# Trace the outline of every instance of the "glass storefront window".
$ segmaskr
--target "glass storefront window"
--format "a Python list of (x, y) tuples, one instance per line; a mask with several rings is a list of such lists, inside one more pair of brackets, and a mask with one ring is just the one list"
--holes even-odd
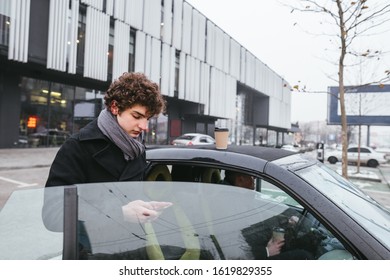
[[(73, 133), (79, 130), (81, 124), (86, 123), (83, 118), (75, 118), (74, 111), (76, 96), (77, 91), (80, 98), (86, 100), (88, 96), (88, 90), (80, 88), (76, 88), (72, 86), (29, 78), (22, 78), (21, 85), (21, 100), (20, 127), (19, 131), (20, 137), (24, 142), (27, 147), (40, 147), (59, 146)], [(95, 112), (100, 112), (101, 108), (101, 97), (95, 110), (88, 120), (89, 121), (97, 116)]]
[(86, 24), (86, 10), (85, 6), (81, 5), (80, 7), (79, 16), (78, 28), (77, 49), (77, 65), (76, 72), (79, 74), (83, 74), (84, 66), (84, 62), (85, 44)]
[(8, 46), (9, 36), (10, 17), (4, 15), (0, 14), (0, 45)]
[(128, 68), (129, 72), (130, 72), (134, 71), (135, 67), (135, 38), (136, 34), (135, 30), (130, 30), (130, 34), (129, 51), (129, 61)]
[(10, 17), (10, 9), (11, 1), (1, 1), (0, 6), (0, 46), (8, 46), (9, 39), (10, 33), (10, 26), (11, 22)]
[(169, 143), (167, 137), (168, 133), (168, 118), (166, 115), (160, 114), (158, 117), (152, 118), (149, 121), (148, 125), (148, 129), (144, 136), (144, 139), (147, 144), (155, 144), (160, 145)]
[(265, 128), (256, 128), (256, 138), (255, 145), (257, 145), (262, 146), (267, 144), (267, 129)]
[(267, 146), (276, 146), (277, 144), (277, 132), (272, 130), (269, 130), (268, 133)]
[(239, 144), (242, 145), (253, 145), (253, 127), (248, 125), (242, 125), (241, 128), (241, 133), (242, 137), (239, 141)]
[(104, 93), (99, 91), (93, 90), (88, 90), (84, 88), (76, 87), (75, 92), (74, 106), (73, 133), (78, 131), (87, 124), (98, 116), (100, 112), (104, 107), (104, 103), (103, 99), (104, 97)]
[[(21, 83), (21, 107), (19, 131), (21, 141), (25, 147), (44, 147), (59, 146), (72, 134), (77, 132), (88, 123), (96, 118), (104, 107), (104, 92), (52, 82), (23, 77)], [(158, 118), (152, 118), (149, 123), (149, 129), (145, 135), (145, 140), (147, 144), (166, 144), (168, 132), (168, 116), (161, 114)]]

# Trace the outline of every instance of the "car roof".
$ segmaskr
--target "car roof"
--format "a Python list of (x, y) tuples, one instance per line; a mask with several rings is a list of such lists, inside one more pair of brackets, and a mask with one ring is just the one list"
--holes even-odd
[(185, 135), (198, 136), (205, 136), (212, 137), (206, 134), (196, 133), (186, 133), (181, 136)]
[[(372, 151), (376, 152), (374, 151), (376, 150), (371, 147), (363, 145), (360, 145), (360, 147), (361, 148), (367, 149), (371, 151)], [(359, 146), (359, 145), (350, 145), (349, 144), (348, 149), (351, 148), (358, 148)]]
[(267, 162), (276, 160), (287, 156), (297, 154), (294, 152), (276, 148), (257, 146), (252, 146), (246, 145), (242, 146), (238, 145), (229, 145), (226, 150), (218, 150), (215, 145), (189, 146), (154, 145), (156, 146), (146, 146), (147, 158), (149, 160), (182, 160), (205, 161), (210, 161), (208, 162), (217, 161), (224, 162), (237, 160), (241, 157), (252, 158), (258, 159)]

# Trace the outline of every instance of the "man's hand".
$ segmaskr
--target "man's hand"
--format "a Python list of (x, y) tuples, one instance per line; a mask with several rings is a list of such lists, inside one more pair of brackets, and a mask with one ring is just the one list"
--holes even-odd
[(140, 200), (136, 200), (130, 202), (122, 207), (122, 211), (124, 218), (124, 220), (129, 222), (136, 223), (143, 223), (155, 220), (161, 214), (163, 210), (173, 205), (171, 202), (163, 202), (153, 201), (147, 202)]
[(268, 243), (267, 246), (268, 253), (268, 257), (276, 255), (280, 253), (281, 249), (283, 246), (285, 242), (284, 239), (275, 240), (271, 238)]

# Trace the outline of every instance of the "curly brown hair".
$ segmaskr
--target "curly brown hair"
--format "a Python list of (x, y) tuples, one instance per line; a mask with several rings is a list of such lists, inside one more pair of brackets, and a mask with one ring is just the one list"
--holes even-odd
[(112, 83), (106, 92), (104, 98), (106, 107), (109, 108), (115, 100), (120, 113), (136, 105), (146, 106), (147, 112), (150, 117), (157, 115), (165, 110), (165, 102), (157, 84), (148, 79), (143, 73), (125, 72), (117, 79)]

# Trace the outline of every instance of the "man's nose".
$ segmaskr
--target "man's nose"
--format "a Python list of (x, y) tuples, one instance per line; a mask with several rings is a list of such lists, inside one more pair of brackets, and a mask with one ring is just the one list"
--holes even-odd
[(139, 124), (139, 128), (143, 129), (141, 130), (146, 130), (148, 127), (148, 120), (146, 119), (144, 119), (140, 121)]

